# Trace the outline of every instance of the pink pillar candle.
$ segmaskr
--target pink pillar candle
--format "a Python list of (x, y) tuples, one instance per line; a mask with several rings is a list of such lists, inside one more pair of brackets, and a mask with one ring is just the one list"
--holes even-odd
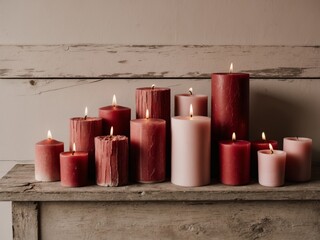
[(190, 94), (179, 94), (175, 95), (175, 116), (189, 116), (189, 107), (192, 103), (194, 111), (193, 114), (195, 116), (206, 116), (208, 115), (207, 110), (208, 100), (208, 96), (204, 95), (194, 95), (192, 91), (192, 89), (189, 90)]
[(60, 161), (59, 157), (60, 153), (64, 151), (64, 143), (56, 140), (52, 139), (50, 131), (48, 133), (48, 138), (39, 142), (35, 146), (35, 179), (38, 181), (60, 181)]
[(161, 182), (165, 180), (166, 173), (165, 169), (166, 165), (166, 122), (162, 119), (146, 118), (144, 119), (139, 119), (131, 120), (130, 137), (130, 143), (131, 165), (132, 174), (134, 181), (145, 183), (150, 183)]
[(60, 154), (60, 161), (61, 181), (61, 185), (65, 187), (76, 187), (85, 186), (88, 182), (88, 153), (86, 152), (82, 152), (78, 151), (80, 152), (64, 152)]
[(112, 186), (110, 187), (126, 185), (128, 182), (128, 138), (125, 136), (117, 135), (113, 136), (109, 135), (110, 136), (99, 136), (95, 138), (95, 157), (96, 177), (96, 181), (97, 185), (104, 186)]
[(294, 181), (299, 182), (309, 181), (311, 178), (312, 151), (312, 139), (308, 138), (298, 137), (300, 138), (294, 137), (285, 137), (283, 143), (283, 150), (287, 153), (286, 168), (286, 179), (290, 181)]
[(211, 122), (209, 117), (201, 116), (177, 116), (172, 118), (172, 163), (171, 182), (177, 185), (189, 187), (208, 185), (211, 179), (210, 173), (211, 171), (210, 167), (211, 157), (210, 153), (211, 149), (211, 136), (210, 128)]
[(257, 156), (258, 154), (258, 176), (259, 184), (270, 187), (276, 187), (284, 185), (285, 171), (286, 156), (286, 152), (278, 150), (259, 150)]

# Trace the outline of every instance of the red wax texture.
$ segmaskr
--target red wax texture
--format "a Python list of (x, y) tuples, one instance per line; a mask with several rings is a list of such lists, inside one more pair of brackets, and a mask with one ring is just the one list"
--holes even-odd
[(130, 144), (131, 164), (130, 166), (132, 171), (131, 173), (134, 181), (145, 183), (161, 182), (165, 180), (166, 173), (165, 169), (166, 165), (166, 122), (161, 119), (137, 119), (135, 120), (131, 120), (130, 137)]
[(125, 136), (116, 135), (118, 136), (99, 136), (95, 138), (95, 155), (96, 177), (96, 181), (97, 185), (104, 186), (120, 186), (128, 184), (128, 156), (129, 152), (128, 147), (128, 138)]
[(64, 151), (64, 143), (53, 139), (46, 139), (39, 142), (35, 146), (35, 179), (38, 181), (60, 181), (60, 153)]
[(261, 140), (257, 141), (252, 141), (251, 144), (251, 163), (250, 170), (252, 179), (253, 178), (257, 178), (258, 176), (258, 151), (261, 150), (269, 149), (269, 144), (271, 144), (274, 150), (278, 149), (278, 142), (274, 140)]
[(222, 141), (219, 143), (220, 161), (220, 176), (222, 184), (231, 185), (244, 185), (250, 182), (250, 142), (246, 141)]
[(99, 117), (102, 118), (102, 135), (109, 135), (110, 133), (110, 129), (113, 125), (113, 135), (123, 135), (128, 137), (129, 138), (130, 131), (131, 109), (126, 107), (120, 106), (107, 106), (99, 109)]
[(95, 165), (94, 167), (95, 160), (94, 149), (95, 151), (94, 141), (94, 137), (102, 135), (102, 118), (97, 118), (89, 117), (85, 119), (83, 118), (70, 118), (70, 143), (69, 148), (72, 152), (72, 146), (74, 142), (76, 145), (76, 151), (81, 151), (88, 152), (89, 156), (89, 178), (93, 180), (95, 179)]
[(61, 185), (67, 187), (77, 187), (84, 186), (87, 184), (88, 180), (88, 153), (86, 152), (75, 152), (72, 156), (72, 152), (64, 152), (60, 154), (60, 161), (61, 181)]

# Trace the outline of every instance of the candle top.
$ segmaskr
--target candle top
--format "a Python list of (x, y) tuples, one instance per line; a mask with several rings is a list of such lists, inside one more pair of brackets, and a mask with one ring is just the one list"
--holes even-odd
[(78, 151), (74, 152), (71, 151), (67, 152), (63, 152), (59, 154), (62, 156), (67, 156), (74, 157), (72, 156), (77, 157), (84, 156), (88, 156), (88, 152), (80, 151)]
[(128, 138), (126, 136), (122, 135), (115, 135), (111, 136), (110, 135), (106, 136), (102, 136), (94, 137), (98, 140), (104, 142), (122, 141), (128, 141)]
[(257, 152), (261, 154), (272, 155), (277, 155), (282, 154), (280, 155), (285, 154), (287, 153), (281, 150), (273, 150), (272, 154), (271, 151), (268, 149), (263, 149), (265, 150), (260, 150)]
[(101, 110), (111, 110), (120, 111), (124, 111), (129, 109), (130, 111), (130, 108), (118, 105), (114, 106), (112, 105), (108, 105), (110, 106), (105, 106), (98, 109)]
[(181, 94), (176, 94), (175, 97), (184, 97), (193, 98), (191, 97), (196, 98), (208, 98), (208, 96), (203, 94), (191, 94), (183, 93)]
[(152, 87), (154, 88), (150, 87), (141, 87), (143, 88), (138, 88), (135, 90), (142, 91), (146, 91), (144, 90), (151, 91), (167, 91), (169, 90), (170, 92), (170, 88)]
[(233, 73), (225, 72), (220, 72), (216, 73), (212, 73), (212, 76), (224, 76), (237, 77), (248, 78), (251, 76), (247, 73), (239, 73), (231, 72)]
[(134, 119), (130, 121), (134, 123), (145, 122), (160, 123), (166, 122), (165, 120), (156, 118), (147, 118), (149, 119), (145, 118), (140, 118), (142, 119)]
[(86, 119), (82, 117), (76, 117), (72, 118), (69, 120), (76, 121), (90, 122), (95, 121), (102, 121), (102, 118), (98, 117), (87, 117)]
[(47, 139), (49, 138), (45, 139), (35, 144), (40, 145), (59, 145), (64, 143), (62, 142), (61, 142), (51, 138), (52, 139)]
[(245, 146), (250, 145), (252, 144), (248, 141), (244, 140), (223, 140), (218, 143), (225, 145), (228, 145), (233, 146), (231, 145), (238, 146)]
[(194, 116), (194, 114), (191, 118), (191, 116), (176, 116), (172, 117), (172, 119), (183, 120), (197, 121), (197, 122), (201, 121), (199, 122), (206, 122), (212, 120), (209, 117), (205, 116)]
[(312, 142), (312, 139), (311, 138), (301, 137), (286, 137), (283, 139), (290, 141), (305, 142)]

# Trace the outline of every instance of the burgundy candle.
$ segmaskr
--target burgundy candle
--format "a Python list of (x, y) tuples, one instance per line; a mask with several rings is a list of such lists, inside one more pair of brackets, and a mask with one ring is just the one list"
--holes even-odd
[(72, 152), (64, 152), (60, 154), (60, 161), (61, 181), (61, 185), (65, 187), (76, 187), (85, 186), (88, 182), (88, 153), (86, 152), (82, 152), (80, 151), (76, 152), (76, 146), (74, 143)]
[(53, 139), (49, 129), (47, 139), (46, 139), (35, 144), (35, 179), (38, 181), (60, 181), (60, 161), (59, 157), (60, 153), (64, 151), (64, 143)]
[(194, 111), (194, 116), (208, 116), (207, 109), (208, 95), (195, 95), (192, 88), (189, 89), (189, 94), (179, 94), (175, 95), (175, 116), (189, 116), (189, 108), (190, 104), (192, 104)]
[(236, 140), (234, 133), (232, 136), (232, 141), (228, 140), (220, 141), (219, 145), (220, 155), (220, 174), (222, 183), (228, 185), (244, 185), (250, 183), (250, 142), (242, 140)]
[(256, 153), (260, 150), (264, 150), (269, 149), (269, 145), (270, 143), (274, 150), (278, 149), (278, 142), (274, 140), (267, 140), (264, 132), (262, 132), (262, 140), (258, 140), (254, 141), (251, 142), (251, 165), (250, 170), (252, 179), (253, 178), (257, 178), (258, 176), (258, 153)]
[(104, 186), (112, 186), (110, 187), (126, 185), (128, 182), (128, 138), (125, 136), (117, 135), (113, 136), (113, 127), (111, 127), (110, 135), (106, 136), (99, 136), (95, 138), (95, 155), (96, 177), (96, 181), (97, 185)]
[(134, 180), (138, 182), (147, 183), (161, 182), (165, 180), (166, 154), (166, 122), (162, 119), (149, 118), (148, 110), (146, 110), (146, 118), (140, 119), (131, 120), (130, 137), (130, 143), (131, 165), (132, 175)]
[(114, 94), (112, 104), (111, 106), (101, 107), (99, 110), (99, 115), (102, 119), (102, 134), (105, 135), (109, 134), (111, 126), (113, 126), (114, 130), (114, 135), (123, 135), (128, 137), (129, 138), (130, 131), (131, 109), (129, 108), (117, 105), (116, 98)]
[(87, 117), (87, 107), (84, 118), (80, 117), (72, 118), (70, 120), (70, 152), (72, 149), (72, 144), (75, 143), (78, 151), (88, 152), (89, 158), (89, 177), (91, 180), (95, 180), (95, 169), (94, 162), (95, 164), (94, 143), (94, 137), (102, 135), (102, 119), (94, 117)]

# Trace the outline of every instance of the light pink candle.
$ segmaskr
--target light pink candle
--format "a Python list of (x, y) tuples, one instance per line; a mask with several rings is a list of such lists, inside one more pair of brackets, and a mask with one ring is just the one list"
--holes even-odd
[(299, 137), (285, 137), (283, 143), (283, 150), (287, 153), (286, 168), (286, 179), (290, 181), (302, 182), (311, 180), (311, 174), (312, 152), (312, 139), (308, 138)]
[(259, 150), (257, 156), (258, 154), (258, 174), (259, 184), (264, 185), (262, 186), (275, 187), (281, 186), (284, 184), (285, 172), (286, 156), (286, 152), (279, 150)]
[(192, 88), (189, 89), (189, 94), (179, 94), (175, 95), (175, 116), (189, 116), (189, 110), (190, 104), (192, 104), (194, 110), (193, 115), (196, 116), (207, 116), (207, 108), (208, 96), (206, 95), (195, 95), (193, 92)]
[(209, 117), (201, 116), (193, 116), (192, 113), (188, 116), (180, 116), (172, 117), (172, 165), (171, 180), (173, 184), (189, 187), (206, 185), (210, 183), (211, 178), (210, 173), (210, 160), (211, 162), (210, 149), (211, 133), (210, 128), (211, 122)]
[(51, 133), (52, 132), (48, 131), (48, 138), (35, 144), (35, 179), (38, 181), (60, 181), (60, 158), (59, 160), (60, 153), (64, 151), (64, 143), (56, 140), (52, 139)]

